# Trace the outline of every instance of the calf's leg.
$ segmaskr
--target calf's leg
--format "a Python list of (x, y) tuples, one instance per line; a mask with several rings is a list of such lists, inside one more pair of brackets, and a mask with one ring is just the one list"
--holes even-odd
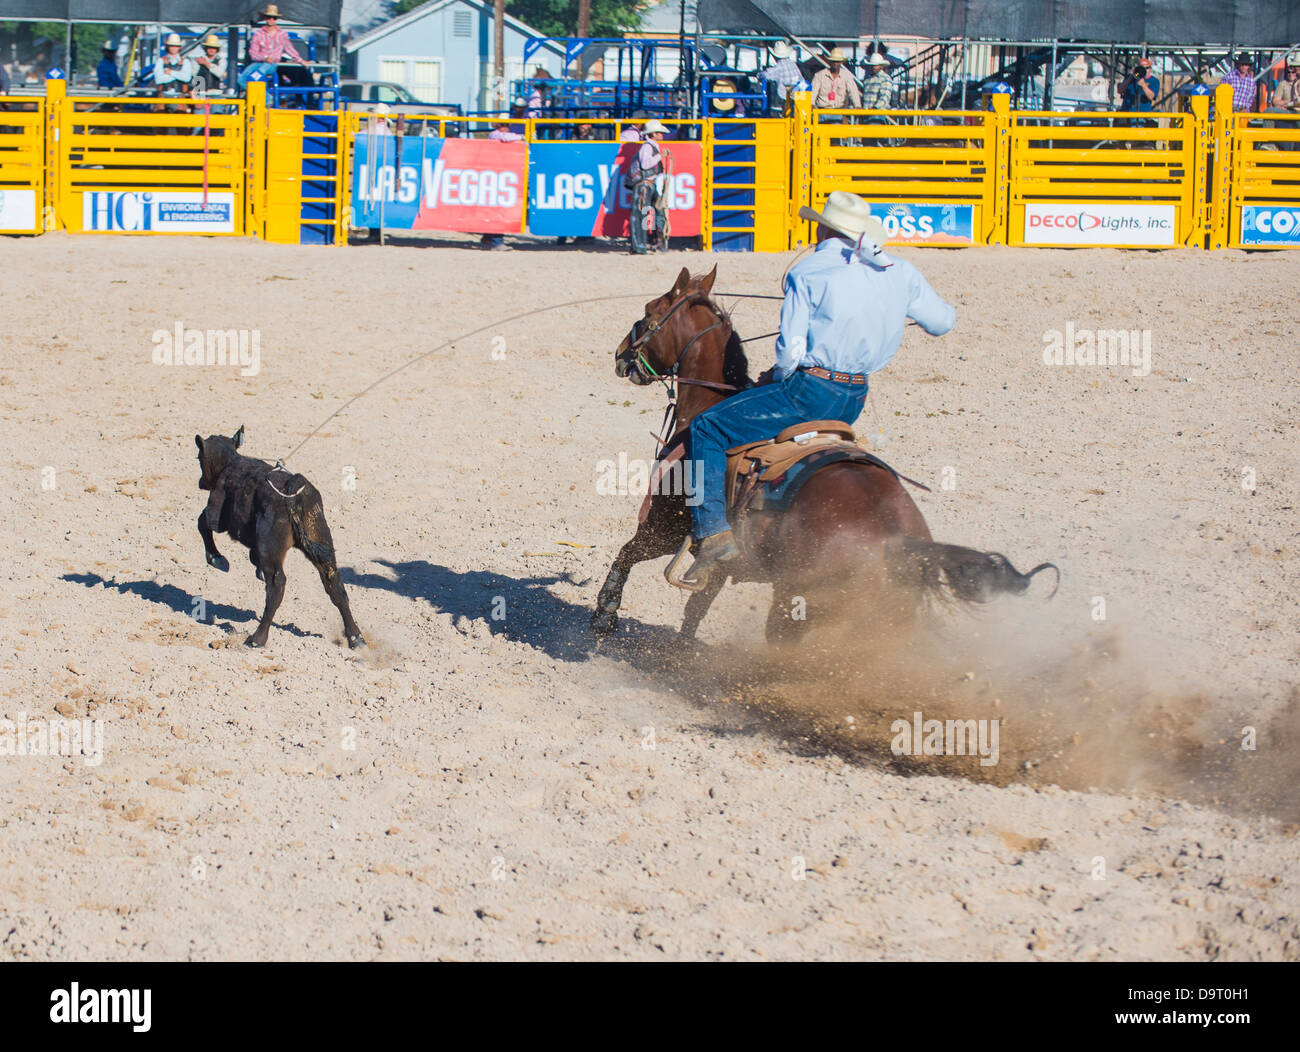
[(283, 599), (286, 581), (286, 576), (283, 570), (283, 555), (276, 563), (269, 560), (260, 563), (259, 574), (265, 581), (266, 601), (263, 615), (257, 629), (246, 641), (246, 645), (253, 648), (265, 647), (273, 617)]

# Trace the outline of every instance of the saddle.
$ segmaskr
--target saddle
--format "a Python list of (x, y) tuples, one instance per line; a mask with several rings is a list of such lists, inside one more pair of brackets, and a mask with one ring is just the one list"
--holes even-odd
[[(848, 461), (875, 465), (902, 479), (890, 465), (858, 445), (853, 429), (839, 420), (821, 420), (801, 423), (784, 429), (773, 438), (745, 444), (728, 450), (725, 483), (728, 518), (734, 526), (748, 511), (781, 511), (788, 507), (812, 473), (835, 462)], [(639, 520), (644, 521), (648, 516), (652, 497), (660, 484), (684, 455), (684, 442), (677, 440), (664, 450), (653, 472), (650, 490), (642, 505)]]

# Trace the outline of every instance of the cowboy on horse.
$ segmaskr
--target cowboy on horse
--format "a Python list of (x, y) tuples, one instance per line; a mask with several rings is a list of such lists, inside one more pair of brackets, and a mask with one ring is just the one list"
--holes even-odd
[(856, 195), (839, 191), (830, 193), (823, 213), (803, 206), (800, 217), (818, 222), (815, 253), (792, 267), (785, 281), (780, 329), (769, 381), (737, 393), (697, 415), (689, 426), (689, 452), (697, 467), (697, 483), (702, 490), (691, 509), (693, 533), (698, 544), (695, 561), (682, 578), (685, 584), (701, 588), (718, 567), (742, 555), (727, 519), (724, 487), (728, 449), (742, 444), (767, 439), (786, 428), (810, 420), (839, 420), (851, 426), (863, 410), (868, 389), (868, 375), (885, 367), (895, 355), (909, 317), (932, 335), (944, 335), (955, 325), (955, 309), (938, 296), (914, 266), (881, 251), (888, 236), (882, 223), (871, 216), (868, 204)]

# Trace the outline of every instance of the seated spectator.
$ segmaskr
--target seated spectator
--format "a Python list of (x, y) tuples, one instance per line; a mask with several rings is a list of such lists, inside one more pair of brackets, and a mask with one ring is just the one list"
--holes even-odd
[[(306, 71), (306, 62), (297, 52), (290, 40), (288, 32), (280, 27), (278, 7), (269, 3), (261, 13), (263, 24), (252, 34), (249, 44), (249, 55), (252, 60), (240, 75), (239, 82), (242, 88), (253, 73), (259, 73), (266, 77), (277, 75), (278, 65), (282, 59), (287, 59), (304, 68), (307, 83), (311, 82), (310, 73)], [(300, 82), (302, 77), (293, 77), (294, 82)]]
[(118, 89), (124, 86), (123, 81), (119, 73), (116, 58), (116, 47), (113, 41), (109, 40), (104, 43), (101, 58), (96, 69), (98, 87), (106, 89)]
[(780, 111), (791, 92), (804, 79), (793, 57), (793, 50), (786, 41), (778, 41), (771, 47), (771, 53), (774, 63), (763, 71), (764, 90), (768, 98), (770, 109)]
[(191, 92), (191, 84), (195, 75), (195, 66), (190, 59), (181, 55), (182, 40), (177, 33), (170, 33), (165, 40), (164, 52), (155, 63), (154, 72), (154, 81), (158, 95), (178, 95), (189, 96)]
[(1264, 87), (1256, 82), (1253, 71), (1253, 63), (1248, 53), (1242, 51), (1237, 57), (1234, 69), (1221, 79), (1221, 83), (1228, 84), (1233, 88), (1233, 112), (1244, 113), (1255, 112), (1263, 108)]
[(225, 59), (220, 54), (220, 40), (214, 33), (208, 33), (201, 42), (202, 54), (194, 60), (197, 67), (195, 84), (202, 89), (203, 94), (218, 94), (225, 84), (227, 68)]
[(525, 139), (524, 133), (513, 130), (508, 121), (502, 121), (495, 124), (493, 130), (487, 136), (488, 140), (504, 142), (516, 142)]

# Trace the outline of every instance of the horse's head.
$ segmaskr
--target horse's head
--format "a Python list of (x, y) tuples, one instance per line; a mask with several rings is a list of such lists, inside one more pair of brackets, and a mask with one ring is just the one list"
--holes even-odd
[(244, 435), (244, 429), (242, 425), (232, 437), (213, 435), (205, 439), (195, 434), (195, 441), (198, 448), (198, 457), (201, 471), (199, 486), (200, 490), (211, 490), (217, 479), (225, 469), (242, 443)]
[(716, 266), (707, 274), (694, 279), (684, 267), (669, 292), (647, 303), (643, 318), (636, 322), (620, 344), (615, 355), (615, 374), (639, 385), (650, 384), (660, 377), (673, 375), (678, 367), (680, 357), (690, 338), (683, 326), (687, 311), (682, 309), (709, 295), (716, 278)]

